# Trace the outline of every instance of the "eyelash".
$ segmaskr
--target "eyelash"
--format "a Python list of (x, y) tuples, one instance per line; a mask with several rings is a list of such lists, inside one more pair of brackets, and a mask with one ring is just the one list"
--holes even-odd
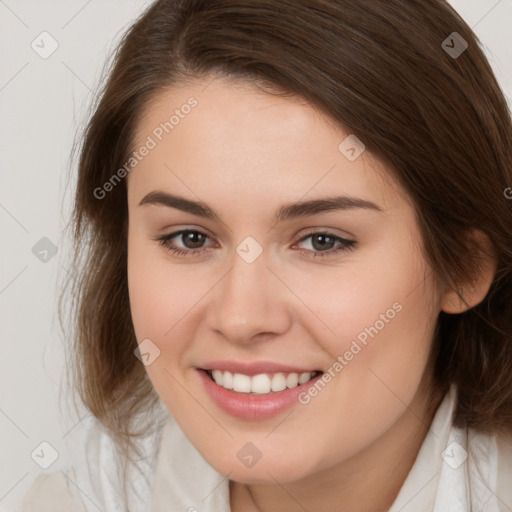
[[(321, 235), (326, 236), (340, 242), (340, 244), (337, 248), (324, 251), (315, 251), (304, 249), (299, 249), (299, 252), (303, 255), (310, 258), (330, 256), (340, 252), (347, 252), (355, 249), (357, 242), (345, 239), (328, 232), (319, 231), (310, 233), (299, 240), (299, 243), (315, 235)], [(206, 237), (209, 235), (197, 230), (181, 230), (153, 239), (166, 249), (177, 255), (188, 257), (200, 256), (204, 252), (206, 248), (194, 249), (184, 249), (177, 247), (170, 242), (171, 239), (186, 233), (198, 233)], [(310, 256), (312, 252), (314, 256)]]

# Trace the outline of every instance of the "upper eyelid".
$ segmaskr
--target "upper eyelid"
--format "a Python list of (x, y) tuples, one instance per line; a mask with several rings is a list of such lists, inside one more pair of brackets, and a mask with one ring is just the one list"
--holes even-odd
[[(311, 228), (311, 230), (304, 234), (299, 237), (295, 243), (303, 241), (313, 235), (318, 234), (324, 234), (332, 237), (338, 240), (342, 240), (352, 242), (356, 242), (356, 240), (334, 233), (332, 230), (319, 228)], [(157, 239), (172, 239), (180, 236), (188, 232), (192, 232), (199, 233), (203, 235), (212, 240), (216, 241), (214, 237), (211, 236), (206, 232), (201, 229), (194, 229), (189, 228), (185, 229), (180, 229), (167, 234), (162, 235)], [(194, 249), (189, 249), (190, 251), (194, 251)]]

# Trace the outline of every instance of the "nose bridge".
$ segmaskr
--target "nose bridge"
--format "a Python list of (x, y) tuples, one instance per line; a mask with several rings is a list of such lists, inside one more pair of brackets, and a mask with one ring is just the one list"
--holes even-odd
[(220, 283), (214, 296), (213, 313), (210, 320), (210, 327), (220, 332), (228, 339), (239, 342), (249, 341), (258, 334), (282, 333), (289, 327), (290, 321), (282, 288), (273, 273), (267, 268), (269, 260), (262, 247), (253, 240), (246, 240), (236, 247), (236, 252), (231, 259), (231, 268)]

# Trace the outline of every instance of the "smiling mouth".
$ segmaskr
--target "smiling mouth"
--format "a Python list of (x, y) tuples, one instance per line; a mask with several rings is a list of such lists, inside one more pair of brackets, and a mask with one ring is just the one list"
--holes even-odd
[(202, 369), (210, 379), (221, 387), (239, 393), (257, 395), (270, 394), (298, 387), (307, 383), (312, 379), (323, 373), (319, 370), (301, 373), (289, 372), (264, 373), (251, 376), (239, 373), (234, 373), (227, 371)]

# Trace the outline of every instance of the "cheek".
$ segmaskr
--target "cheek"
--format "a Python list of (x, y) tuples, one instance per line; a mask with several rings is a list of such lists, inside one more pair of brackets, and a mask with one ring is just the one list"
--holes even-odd
[(180, 366), (184, 363), (183, 356), (187, 351), (187, 313), (198, 299), (200, 283), (191, 281), (189, 276), (177, 266), (170, 265), (163, 251), (141, 241), (134, 241), (128, 248), (128, 282), (132, 320), (138, 343), (149, 338), (159, 350), (159, 355), (145, 368), (156, 391), (170, 412), (179, 418), (187, 416), (187, 404), (190, 405), (190, 397), (177, 382), (182, 380)]
[(412, 245), (395, 250), (396, 244), (378, 254), (373, 252), (372, 259), (355, 261), (346, 267), (317, 275), (314, 286), (304, 281), (295, 291), (315, 313), (307, 327), (315, 336), (315, 341), (330, 355), (332, 373), (338, 377), (334, 379), (339, 390), (340, 402), (354, 405), (367, 404), (367, 410), (382, 413), (382, 417), (391, 416), (396, 405), (402, 406), (390, 390), (402, 397), (405, 402), (411, 400), (422, 378), (429, 354), (437, 318), (433, 304), (432, 283), (424, 263), (417, 250), (413, 251)]
[(131, 243), (129, 239), (128, 250), (128, 283), (132, 318), (138, 342), (148, 337), (160, 346), (165, 338), (170, 335), (174, 326), (186, 313), (185, 305), (193, 304), (197, 299), (197, 285), (177, 266), (170, 265), (165, 256), (164, 249), (151, 245), (158, 243), (136, 240)]
[(367, 266), (367, 271), (341, 273), (332, 280), (317, 280), (315, 288), (304, 287), (296, 292), (316, 314), (306, 328), (315, 335), (315, 341), (330, 357), (330, 372), (333, 377), (318, 394), (302, 397), (306, 410), (303, 414), (310, 414), (307, 421), (312, 430), (317, 432), (335, 425), (344, 432), (344, 440), (333, 431), (322, 439), (318, 435), (310, 441), (316, 443), (324, 457), (317, 465), (327, 468), (341, 458), (348, 458), (376, 438), (382, 435), (397, 421), (414, 399), (424, 377), (437, 317), (432, 312), (430, 281), (424, 278), (425, 272), (420, 260), (412, 261), (408, 252), (400, 259), (390, 258), (387, 266), (386, 261)]
[(286, 282), (294, 283), (293, 290), (315, 315), (310, 315), (309, 330), (315, 333), (318, 342), (326, 345), (330, 354), (339, 354), (349, 349), (353, 340), (358, 340), (362, 346), (370, 346), (370, 339), (387, 339), (387, 349), (401, 345), (402, 340), (407, 339), (409, 346), (417, 341), (424, 341), (425, 331), (433, 321), (431, 283), (427, 277), (429, 273), (421, 256), (410, 240), (390, 236), (388, 240), (379, 244), (378, 248), (371, 247), (353, 256), (348, 256), (340, 265), (318, 268), (311, 274), (299, 268), (293, 268), (287, 271)]

